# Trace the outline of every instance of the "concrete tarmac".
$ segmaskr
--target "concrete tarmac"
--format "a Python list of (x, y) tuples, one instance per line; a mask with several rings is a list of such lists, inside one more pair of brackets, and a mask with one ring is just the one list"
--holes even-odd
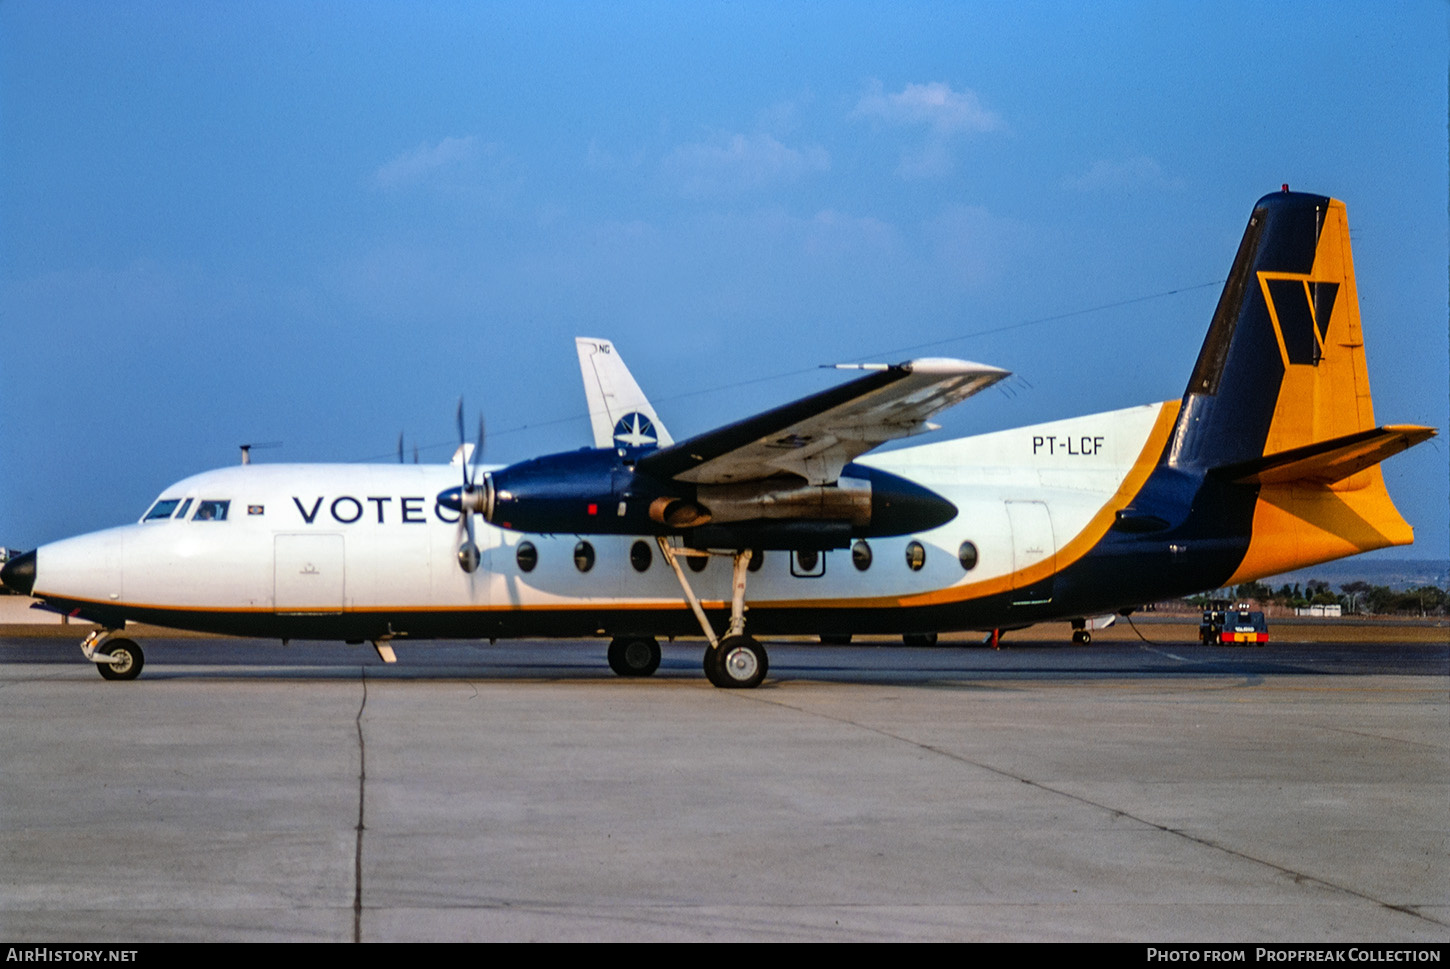
[(1445, 643), (1277, 645), (1255, 650), (1122, 641), (1077, 648), (1025, 640), (1001, 650), (771, 645), (771, 677), (759, 691), (717, 691), (699, 673), (699, 644), (668, 645), (657, 677), (627, 682), (608, 673), (600, 642), (397, 644), (399, 663), (385, 668), (369, 647), (146, 638), (147, 668), (137, 682), (105, 683), (69, 639), (0, 638), (0, 937), (9, 942), (200, 940), (1085, 940), (1262, 942), (1450, 942), (1450, 649)]

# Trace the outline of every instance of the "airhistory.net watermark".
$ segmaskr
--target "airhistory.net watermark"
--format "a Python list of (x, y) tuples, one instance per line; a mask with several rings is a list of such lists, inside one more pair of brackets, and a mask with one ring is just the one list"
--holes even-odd
[(19, 947), (11, 946), (6, 949), (5, 962), (76, 962), (83, 963), (92, 962), (99, 963), (136, 962), (139, 949), (90, 948), (74, 947), (34, 946)]

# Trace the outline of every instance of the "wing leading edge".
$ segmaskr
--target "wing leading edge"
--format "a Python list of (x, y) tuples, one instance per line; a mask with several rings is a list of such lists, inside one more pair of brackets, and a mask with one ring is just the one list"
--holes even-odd
[(949, 358), (925, 358), (879, 369), (847, 383), (655, 451), (639, 460), (640, 471), (693, 484), (724, 484), (764, 479), (783, 474), (797, 475), (813, 486), (835, 483), (843, 468), (857, 457), (886, 442), (935, 429), (927, 420), (930, 416), (973, 395), (1010, 375), (1000, 368)]

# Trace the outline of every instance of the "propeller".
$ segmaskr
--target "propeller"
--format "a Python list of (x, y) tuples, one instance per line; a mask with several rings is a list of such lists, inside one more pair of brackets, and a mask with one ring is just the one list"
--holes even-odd
[(459, 398), (456, 419), (458, 429), (460, 466), (463, 480), (458, 496), (460, 543), (457, 555), (460, 567), (467, 573), (473, 573), (480, 563), (481, 555), (475, 540), (473, 513), (483, 511), (485, 494), (476, 482), (476, 469), (483, 452), (485, 433), (484, 417), (479, 414), (477, 440), (471, 455), (467, 450), (465, 439), (463, 398)]

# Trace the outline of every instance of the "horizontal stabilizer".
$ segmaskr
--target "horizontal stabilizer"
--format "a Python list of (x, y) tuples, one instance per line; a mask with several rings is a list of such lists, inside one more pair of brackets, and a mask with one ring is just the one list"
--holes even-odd
[(1412, 425), (1391, 425), (1358, 432), (1215, 469), (1214, 473), (1238, 483), (1283, 484), (1300, 482), (1327, 485), (1340, 481), (1436, 435), (1436, 429)]

